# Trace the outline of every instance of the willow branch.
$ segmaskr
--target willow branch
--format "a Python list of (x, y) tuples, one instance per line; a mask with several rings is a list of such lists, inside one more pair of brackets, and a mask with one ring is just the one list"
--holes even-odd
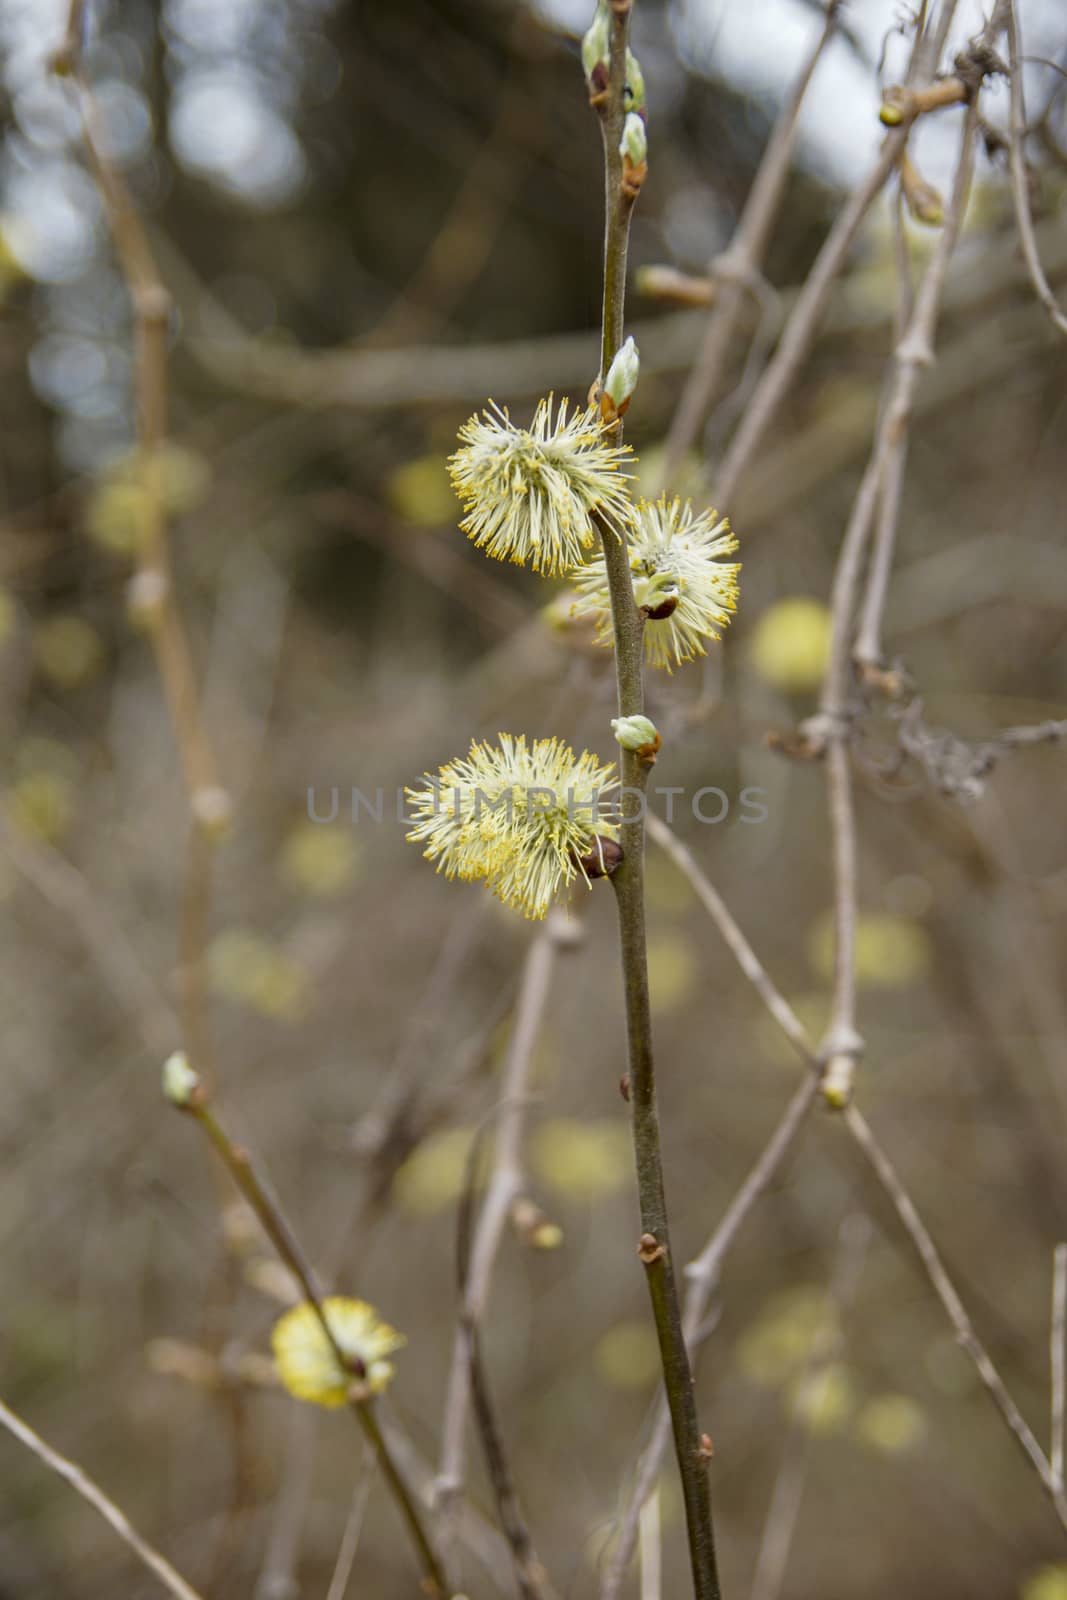
[[(322, 1290), (282, 1208), (253, 1163), (249, 1152), (233, 1140), (214, 1110), (206, 1085), (202, 1081), (180, 1108), (200, 1126), (240, 1192), (253, 1211), (280, 1260), (298, 1282), (305, 1300), (311, 1305), (341, 1371), (352, 1371), (350, 1359), (340, 1346), (325, 1313)], [(354, 1374), (350, 1406), (375, 1453), (380, 1470), (406, 1526), (422, 1567), (427, 1594), (434, 1600), (446, 1600), (450, 1593), (441, 1563), (429, 1536), (421, 1513), (395, 1461), (371, 1401), (358, 1394)]]
[(975, 92), (965, 115), (953, 192), (933, 256), (916, 295), (912, 317), (897, 347), (886, 387), (886, 397), (871, 455), (850, 514), (835, 573), (831, 603), (831, 648), (819, 714), (806, 725), (805, 735), (826, 754), (827, 786), (833, 850), (834, 914), (834, 969), (831, 1019), (822, 1047), (826, 1068), (824, 1092), (830, 1105), (843, 1106), (851, 1095), (856, 1064), (863, 1052), (863, 1040), (857, 1029), (854, 954), (857, 907), (857, 846), (849, 752), (852, 627), (860, 576), (878, 504), (898, 467), (901, 472), (914, 399), (922, 371), (933, 363), (936, 328), (948, 266), (960, 230), (970, 188), (978, 107)]
[(910, 1239), (963, 1348), (973, 1362), (984, 1385), (1023, 1452), (1036, 1471), (1060, 1519), (1067, 1530), (1067, 1497), (1053, 1476), (1051, 1465), (1006, 1387), (998, 1371), (979, 1338), (926, 1227), (889, 1158), (855, 1105), (845, 1108), (844, 1116), (846, 1127), (872, 1167)]
[[(813, 343), (834, 284), (844, 266), (852, 244), (867, 213), (905, 150), (912, 119), (908, 116), (884, 138), (877, 160), (866, 178), (857, 186), (837, 217), (798, 296), (774, 355), (756, 387), (716, 476), (716, 501), (727, 506), (801, 369)], [(958, 0), (945, 0), (936, 33), (922, 27), (918, 30), (908, 73), (909, 84), (932, 78)]]
[[(707, 1310), (717, 1287), (722, 1263), (747, 1219), (774, 1180), (803, 1125), (818, 1091), (818, 1071), (814, 1070), (801, 1081), (764, 1148), (698, 1258), (685, 1268), (687, 1281), (683, 1318), (687, 1343), (693, 1363), (711, 1331)], [(670, 1435), (670, 1416), (665, 1400), (658, 1401), (651, 1436), (642, 1456), (625, 1506), (618, 1519), (616, 1539), (601, 1583), (600, 1600), (617, 1600), (636, 1545), (642, 1509), (653, 1492)]]
[(326, 1597), (326, 1600), (344, 1600), (357, 1552), (373, 1478), (373, 1457), (368, 1450), (360, 1477), (355, 1488)]
[(1050, 1341), (1051, 1395), (1051, 1438), (1050, 1461), (1053, 1480), (1062, 1493), (1064, 1486), (1064, 1452), (1065, 1412), (1067, 1408), (1067, 1244), (1059, 1243), (1054, 1252), (1051, 1334)]
[(689, 377), (668, 432), (663, 469), (664, 481), (671, 484), (683, 459), (696, 440), (704, 418), (721, 383), (723, 371), (748, 289), (761, 271), (791, 169), (801, 108), (817, 65), (835, 29), (842, 0), (828, 0), (822, 31), (777, 119), (729, 247), (707, 269), (715, 284), (714, 300), (700, 353)]
[(505, 1066), (489, 1184), (475, 1228), (461, 1225), (460, 1272), (462, 1304), (456, 1332), (446, 1404), (437, 1494), (446, 1505), (463, 1490), (466, 1477), (466, 1423), (472, 1400), (495, 1487), (504, 1531), (511, 1546), (523, 1595), (535, 1597), (540, 1593), (539, 1569), (519, 1510), (480, 1361), (479, 1331), (489, 1303), (493, 1275), (504, 1232), (527, 1186), (522, 1150), (535, 1050), (549, 993), (557, 950), (566, 920), (552, 915), (529, 947)]
[(84, 1471), (81, 1467), (52, 1448), (23, 1420), (0, 1400), (0, 1424), (17, 1439), (48, 1468), (71, 1486), (79, 1496), (95, 1509), (144, 1566), (176, 1600), (202, 1600), (201, 1596), (188, 1584), (167, 1560), (137, 1533), (124, 1513)]
[(130, 586), (130, 608), (151, 641), (182, 768), (194, 834), (181, 935), (180, 962), (183, 1023), (204, 1070), (210, 1074), (206, 942), (210, 910), (214, 849), (231, 816), (231, 801), (218, 779), (214, 755), (202, 723), (191, 651), (175, 597), (168, 544), (163, 453), (166, 438), (168, 398), (168, 343), (172, 305), (129, 190), (117, 168), (109, 161), (100, 111), (84, 66), (84, 38), (88, 12), (84, 0), (71, 0), (65, 39), (52, 61), (56, 71), (73, 79), (77, 94), (85, 152), (100, 194), (120, 271), (135, 315), (134, 356), (141, 505), (136, 574)]
[[(853, 1104), (844, 1108), (842, 1123), (867, 1160), (910, 1239), (920, 1263), (963, 1348), (974, 1363), (985, 1388), (1029, 1462), (1033, 1466), (1063, 1525), (1067, 1529), (1067, 1497), (1062, 1486), (1056, 1483), (1049, 1462), (1006, 1387), (989, 1354), (981, 1342), (912, 1199), (866, 1121)], [(798, 1017), (762, 965), (733, 916), (719, 896), (704, 898), (703, 902), (730, 951), (745, 950), (745, 960), (738, 963), (762, 998), (773, 998), (767, 1009), (808, 1066), (817, 1066), (821, 1058)], [(751, 979), (752, 972), (759, 973), (758, 983)]]
[(1067, 318), (1061, 310), (1042, 266), (1035, 237), (1025, 153), (1027, 129), (1021, 62), (1022, 55), (1019, 25), (1016, 4), (1009, 0), (1006, 21), (1009, 49), (1010, 87), (1010, 168), (1014, 207), (1021, 246), (1034, 291), (1055, 327), (1063, 334), (1067, 334)]
[[(629, 1090), (641, 1229), (638, 1255), (644, 1266), (653, 1313), (683, 1495), (695, 1600), (719, 1600), (720, 1594), (712, 1520), (707, 1454), (702, 1444), (671, 1251), (658, 1118), (647, 965), (644, 901), (644, 814), (648, 767), (633, 751), (621, 751), (623, 802), (620, 841), (624, 858), (611, 878), (618, 910), (628, 1048)], [(624, 179), (620, 142), (624, 120), (624, 97), (631, 0), (615, 0), (611, 8), (610, 80), (598, 106), (604, 150), (605, 194), (604, 287), (600, 377), (603, 381), (623, 340), (627, 245), (635, 192)], [(643, 624), (634, 600), (627, 545), (609, 529), (598, 526), (605, 557), (612, 613), (619, 716), (643, 712)]]

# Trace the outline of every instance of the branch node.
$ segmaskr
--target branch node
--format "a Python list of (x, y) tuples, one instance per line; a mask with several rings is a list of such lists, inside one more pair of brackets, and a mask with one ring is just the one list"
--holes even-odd
[(657, 1240), (654, 1234), (647, 1232), (642, 1234), (637, 1249), (637, 1254), (645, 1266), (649, 1267), (665, 1257), (667, 1252), (665, 1246)]

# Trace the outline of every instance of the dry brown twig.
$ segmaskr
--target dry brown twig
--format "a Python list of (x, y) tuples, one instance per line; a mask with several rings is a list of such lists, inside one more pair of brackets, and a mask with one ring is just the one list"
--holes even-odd
[[(463, 1491), (466, 1479), (466, 1425), (478, 1380), (478, 1334), (489, 1304), (496, 1259), (506, 1230), (527, 1190), (523, 1145), (535, 1052), (558, 950), (572, 939), (573, 927), (562, 913), (552, 913), (530, 946), (522, 978), (504, 1070), (490, 1174), (482, 1206), (461, 1256), (461, 1304), (445, 1406), (439, 1473), (435, 1487), (448, 1534), (449, 1507)], [(515, 1514), (509, 1519), (519, 1582), (528, 1595), (537, 1595), (541, 1583), (523, 1523)], [(497, 1461), (494, 1475), (499, 1499), (509, 1504), (512, 1497), (508, 1464)], [(496, 1437), (489, 1441), (490, 1465), (503, 1449)], [(477, 1408), (485, 1424), (486, 1403)]]
[(1034, 291), (1053, 324), (1062, 333), (1067, 335), (1067, 318), (1061, 310), (1042, 266), (1034, 231), (1025, 149), (1027, 131), (1022, 66), (1022, 52), (1017, 7), (1013, 0), (1006, 0), (1006, 25), (1009, 47), (1010, 122), (1009, 163), (1012, 182), (1012, 193), (1020, 241)]
[[(628, 1094), (641, 1231), (636, 1253), (643, 1266), (654, 1321), (685, 1512), (686, 1532), (695, 1600), (720, 1600), (707, 1451), (699, 1425), (672, 1250), (663, 1168), (647, 958), (644, 879), (645, 797), (650, 766), (637, 751), (622, 747), (620, 765), (623, 801), (619, 833), (621, 861), (610, 877), (617, 908), (626, 1029)], [(624, 338), (626, 266), (631, 215), (648, 166), (642, 158), (635, 168), (623, 148), (632, 0), (614, 0), (609, 9), (609, 48), (605, 80), (589, 98), (600, 119), (604, 158), (605, 208), (601, 358), (597, 386), (604, 404), (604, 386)], [(628, 547), (594, 512), (592, 519), (600, 536), (610, 601), (619, 718), (641, 715), (644, 708), (644, 620), (635, 602)], [(622, 437), (621, 412), (612, 417), (618, 443)]]
[(1067, 1244), (1061, 1242), (1054, 1251), (1053, 1275), (1052, 1313), (1050, 1345), (1051, 1393), (1051, 1430), (1050, 1463), (1053, 1481), (1062, 1493), (1064, 1486), (1064, 1452), (1065, 1412), (1067, 1408)]
[(778, 1600), (784, 1584), (789, 1555), (796, 1529), (807, 1472), (812, 1437), (807, 1408), (818, 1401), (820, 1387), (832, 1363), (839, 1357), (844, 1342), (842, 1320), (854, 1301), (871, 1232), (870, 1221), (862, 1214), (847, 1216), (839, 1231), (827, 1297), (827, 1318), (814, 1340), (797, 1390), (761, 1539), (749, 1600)]
[[(831, 650), (818, 715), (803, 725), (802, 736), (809, 748), (825, 755), (834, 862), (834, 972), (831, 1020), (821, 1049), (826, 1065), (823, 1091), (829, 1103), (839, 1107), (849, 1102), (856, 1066), (864, 1048), (856, 1017), (854, 949), (857, 908), (857, 847), (849, 748), (853, 618), (862, 569), (879, 503), (887, 517), (898, 509), (909, 424), (921, 372), (933, 363), (936, 328), (948, 266), (959, 235), (970, 189), (978, 108), (977, 88), (966, 110), (952, 194), (937, 244), (916, 295), (908, 325), (897, 346), (885, 387), (885, 399), (870, 458), (854, 502), (836, 568), (831, 601)], [(883, 576), (870, 605), (869, 625), (878, 628), (878, 597), (884, 597), (892, 546), (891, 529), (885, 520), (881, 532)]]
[(62, 1455), (42, 1439), (27, 1423), (0, 1401), (0, 1424), (47, 1467), (70, 1485), (78, 1495), (97, 1511), (144, 1566), (176, 1600), (203, 1600), (200, 1596), (159, 1552), (139, 1535), (123, 1512), (77, 1464)]
[[(730, 505), (739, 482), (751, 462), (800, 371), (814, 341), (836, 279), (840, 275), (863, 220), (905, 151), (913, 117), (907, 115), (886, 135), (875, 165), (842, 207), (797, 298), (773, 356), (756, 387), (715, 476), (715, 499), (719, 505)], [(942, 8), (937, 29), (918, 28), (910, 62), (907, 84), (921, 89), (933, 77), (958, 1), (948, 0)]]
[(353, 1373), (348, 1403), (375, 1455), (385, 1483), (396, 1504), (417, 1553), (423, 1576), (423, 1587), (432, 1600), (448, 1600), (450, 1591), (442, 1564), (426, 1526), (424, 1515), (398, 1466), (367, 1388), (338, 1342), (323, 1305), (323, 1295), (315, 1273), (277, 1199), (261, 1177), (247, 1150), (233, 1140), (215, 1110), (208, 1085), (182, 1056), (168, 1061), (164, 1076), (166, 1096), (177, 1109), (197, 1123), (260, 1224), (281, 1261), (299, 1285), (304, 1299), (312, 1308), (340, 1370)]
[(723, 371), (747, 293), (760, 274), (790, 176), (802, 105), (818, 64), (834, 32), (843, 0), (828, 0), (822, 31), (775, 123), (728, 249), (708, 265), (708, 276), (714, 286), (714, 298), (701, 349), (684, 388), (667, 435), (663, 471), (664, 482), (673, 483), (682, 460), (696, 440), (710, 404), (721, 383)]
[(88, 10), (85, 0), (72, 0), (65, 37), (52, 58), (53, 71), (75, 83), (85, 152), (100, 193), (117, 260), (133, 309), (135, 328), (135, 382), (142, 511), (137, 550), (137, 570), (129, 588), (129, 613), (151, 642), (183, 771), (192, 833), (180, 924), (179, 972), (184, 1030), (205, 1071), (211, 1073), (206, 958), (214, 849), (231, 821), (231, 800), (218, 778), (215, 758), (200, 715), (199, 698), (191, 651), (174, 590), (168, 539), (163, 450), (166, 441), (168, 398), (168, 348), (172, 300), (159, 274), (148, 239), (125, 181), (107, 155), (107, 133), (83, 62)]
[[(982, 1344), (929, 1233), (891, 1161), (855, 1104), (848, 1104), (841, 1113), (843, 1124), (871, 1167), (909, 1237), (922, 1266), (953, 1327), (959, 1343), (972, 1360), (982, 1382), (1015, 1439), (1037, 1473), (1063, 1525), (1067, 1530), (1067, 1495), (1054, 1478), (1051, 1465), (1007, 1389), (993, 1361)], [(702, 881), (710, 891), (700, 897), (717, 928), (779, 1027), (811, 1069), (819, 1069), (822, 1059), (797, 1016), (766, 971), (733, 916), (688, 852), (675, 857), (697, 889)]]

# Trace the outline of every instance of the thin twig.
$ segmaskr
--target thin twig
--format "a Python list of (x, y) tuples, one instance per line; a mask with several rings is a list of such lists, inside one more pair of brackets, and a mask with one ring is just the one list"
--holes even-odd
[(812, 1437), (807, 1408), (817, 1400), (822, 1383), (843, 1345), (842, 1318), (855, 1297), (871, 1231), (869, 1220), (860, 1214), (847, 1218), (840, 1228), (827, 1299), (828, 1317), (816, 1335), (793, 1402), (793, 1411), (782, 1452), (782, 1456), (765, 1522), (749, 1600), (777, 1600), (781, 1592), (801, 1506)]
[(145, 1047), (155, 1055), (165, 1057), (174, 1047), (179, 1035), (179, 1021), (142, 965), (135, 948), (104, 899), (97, 897), (83, 874), (57, 850), (42, 839), (25, 839), (11, 820), (6, 808), (0, 805), (0, 842), (10, 863), (74, 929), (122, 1010), (132, 1017)]
[[(323, 1296), (314, 1272), (278, 1202), (258, 1172), (247, 1150), (235, 1143), (216, 1114), (205, 1083), (200, 1082), (180, 1107), (200, 1125), (240, 1192), (253, 1211), (279, 1257), (299, 1283), (305, 1299), (312, 1307), (341, 1371), (351, 1370), (351, 1362), (340, 1346), (323, 1308)], [(416, 1548), (428, 1593), (435, 1600), (445, 1600), (449, 1593), (443, 1567), (424, 1524), (423, 1516), (388, 1447), (372, 1402), (357, 1392), (355, 1373), (350, 1407), (375, 1451), (381, 1471)]]
[[(817, 1095), (819, 1065), (812, 1059), (812, 1070), (798, 1086), (770, 1137), (699, 1257), (685, 1268), (687, 1281), (683, 1321), (688, 1346), (695, 1365), (699, 1351), (711, 1331), (707, 1309), (717, 1286), (722, 1263), (750, 1213), (769, 1188), (793, 1144)], [(670, 1416), (664, 1399), (659, 1399), (649, 1442), (642, 1454), (626, 1504), (618, 1519), (616, 1539), (601, 1583), (600, 1600), (617, 1600), (637, 1541), (641, 1509), (654, 1489), (670, 1433)]]
[(833, 846), (834, 918), (834, 968), (831, 1019), (821, 1050), (826, 1063), (824, 1093), (830, 1105), (844, 1106), (852, 1092), (856, 1064), (863, 1052), (863, 1040), (857, 1028), (854, 959), (857, 906), (857, 849), (849, 750), (849, 710), (853, 617), (864, 558), (880, 498), (886, 506), (886, 487), (902, 457), (921, 371), (933, 362), (934, 338), (949, 261), (958, 238), (970, 190), (978, 103), (976, 90), (966, 112), (952, 194), (935, 250), (917, 293), (910, 322), (897, 347), (885, 388), (885, 403), (867, 467), (851, 511), (835, 572), (831, 603), (831, 650), (818, 715), (805, 726), (806, 736), (826, 753), (827, 787)]
[[(843, 1112), (844, 1126), (867, 1159), (910, 1238), (928, 1278), (952, 1324), (961, 1345), (972, 1361), (1006, 1424), (1038, 1474), (1063, 1525), (1067, 1529), (1067, 1499), (1062, 1486), (1055, 1485), (1050, 1464), (1006, 1388), (992, 1360), (982, 1344), (916, 1208), (889, 1159), (861, 1114), (851, 1104)], [(818, 1062), (818, 1055), (801, 1022), (763, 967), (729, 910), (717, 895), (702, 901), (731, 951), (745, 950), (746, 956), (739, 964), (761, 996), (773, 996), (774, 1004), (767, 1009), (808, 1065)], [(751, 979), (753, 971), (759, 974), (758, 983)]]
[[(620, 752), (624, 803), (620, 832), (623, 861), (611, 877), (618, 911), (628, 1045), (629, 1091), (641, 1227), (638, 1255), (643, 1263), (652, 1306), (684, 1500), (691, 1569), (696, 1600), (719, 1600), (720, 1592), (713, 1530), (707, 1454), (703, 1451), (671, 1251), (658, 1119), (647, 965), (644, 899), (644, 797), (649, 769), (634, 751)], [(626, 181), (619, 147), (624, 119), (624, 97), (631, 4), (618, 2), (611, 7), (610, 79), (598, 106), (604, 150), (605, 196), (604, 286), (600, 380), (602, 385), (623, 339), (627, 248), (635, 191)], [(643, 712), (643, 625), (634, 600), (627, 545), (610, 530), (600, 526), (611, 602), (619, 715), (628, 716)]]
[(84, 65), (84, 41), (87, 18), (86, 0), (71, 0), (65, 38), (54, 58), (55, 69), (73, 79), (77, 92), (84, 148), (101, 197), (116, 256), (134, 313), (134, 367), (142, 505), (137, 548), (137, 572), (130, 588), (131, 607), (151, 641), (183, 773), (193, 834), (181, 934), (181, 992), (184, 1029), (206, 1075), (211, 1075), (208, 1011), (207, 934), (209, 930), (215, 849), (231, 818), (231, 800), (218, 778), (214, 755), (203, 724), (191, 649), (175, 598), (168, 540), (163, 451), (166, 440), (168, 400), (168, 345), (172, 306), (130, 191), (119, 171), (109, 159), (100, 110)]
[(1064, 1443), (1067, 1388), (1067, 1243), (1059, 1243), (1054, 1250), (1051, 1338), (1050, 1351), (1051, 1381), (1051, 1436), (1050, 1459), (1052, 1478), (1061, 1493), (1064, 1488)]
[(1067, 1409), (1067, 1245), (1057, 1245), (1053, 1253), (1053, 1332), (1051, 1336), (1051, 1369), (1053, 1373), (1053, 1443), (1049, 1457), (1053, 1471), (1053, 1481), (1061, 1493), (1064, 1488), (1064, 1414)]
[(759, 381), (715, 477), (714, 497), (718, 505), (729, 506), (739, 483), (774, 420), (813, 343), (834, 283), (843, 268), (852, 244), (867, 213), (894, 168), (907, 136), (907, 130), (897, 129), (886, 136), (875, 164), (839, 213), (815, 261), (782, 332), (776, 351)]
[(0, 1400), (0, 1423), (47, 1467), (65, 1481), (104, 1518), (118, 1536), (176, 1600), (203, 1600), (200, 1596), (180, 1575), (166, 1559), (139, 1535), (123, 1512), (78, 1465), (52, 1448), (24, 1421)]
[(800, 110), (817, 65), (835, 29), (842, 0), (828, 0), (822, 31), (775, 123), (730, 245), (707, 269), (717, 288), (701, 349), (683, 392), (666, 439), (663, 480), (670, 485), (682, 460), (693, 445), (718, 387), (747, 291), (760, 272), (788, 181), (798, 129)]
[(1067, 318), (1061, 310), (1050, 286), (1038, 253), (1030, 202), (1029, 180), (1026, 167), (1025, 144), (1027, 134), (1025, 106), (1021, 64), (1021, 39), (1016, 4), (1008, 0), (1006, 24), (1009, 44), (1010, 98), (1010, 167), (1013, 199), (1018, 230), (1024, 257), (1035, 293), (1056, 328), (1067, 335)]
[[(727, 506), (794, 382), (816, 336), (831, 291), (866, 214), (899, 161), (907, 143), (911, 123), (907, 119), (884, 138), (877, 160), (868, 175), (855, 189), (837, 217), (798, 296), (774, 354), (752, 396), (716, 476), (716, 502)], [(935, 36), (926, 27), (918, 27), (908, 73), (908, 84), (932, 77), (958, 0), (946, 0)]]
[(1037, 1472), (1063, 1524), (1067, 1529), (1067, 1501), (1062, 1486), (1055, 1483), (1049, 1462), (1003, 1382), (992, 1360), (978, 1338), (971, 1321), (946, 1271), (931, 1237), (886, 1153), (876, 1139), (862, 1114), (854, 1105), (845, 1108), (844, 1121), (852, 1137), (867, 1158), (894, 1207), (951, 1322), (961, 1346), (972, 1359), (982, 1381), (1019, 1445)]
[(496, 1259), (510, 1217), (526, 1186), (522, 1147), (535, 1049), (548, 997), (557, 950), (566, 920), (553, 914), (530, 946), (521, 984), (504, 1073), (491, 1176), (473, 1236), (461, 1226), (461, 1312), (456, 1331), (442, 1437), (441, 1463), (437, 1483), (438, 1498), (446, 1507), (463, 1489), (466, 1478), (466, 1421), (473, 1397), (497, 1495), (504, 1530), (515, 1556), (519, 1580), (527, 1594), (536, 1594), (538, 1580), (532, 1566), (532, 1549), (518, 1510), (498, 1429), (493, 1424), (487, 1384), (479, 1384), (478, 1333), (488, 1305)]
[(699, 866), (688, 848), (662, 819), (650, 813), (647, 826), (650, 838), (659, 845), (687, 878), (700, 901), (714, 921), (745, 976), (753, 986), (783, 1032), (804, 1053), (806, 1049), (806, 1035), (792, 1010), (776, 989), (745, 936), (733, 921), (721, 896)]
[(648, 1498), (640, 1513), (640, 1600), (662, 1600), (662, 1551), (660, 1501), (659, 1492), (654, 1492)]
[(344, 1600), (345, 1595), (356, 1557), (373, 1476), (373, 1454), (368, 1447), (366, 1451), (346, 1522), (334, 1569), (325, 1600)]
[[(289, 1421), (289, 1434), (279, 1490), (275, 1498), (262, 1566), (254, 1591), (253, 1600), (289, 1600), (297, 1588), (296, 1577), (315, 1461), (315, 1426), (318, 1418), (307, 1408), (292, 1408)], [(246, 1499), (243, 1495), (233, 1510), (239, 1515)], [(223, 1537), (219, 1547), (226, 1549), (230, 1541)], [(222, 1571), (222, 1562), (215, 1561), (216, 1570)]]

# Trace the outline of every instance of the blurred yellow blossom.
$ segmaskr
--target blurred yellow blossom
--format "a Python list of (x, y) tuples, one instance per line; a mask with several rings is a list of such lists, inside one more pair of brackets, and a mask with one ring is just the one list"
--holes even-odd
[(658, 1380), (662, 1371), (657, 1340), (652, 1326), (645, 1321), (629, 1320), (620, 1322), (608, 1330), (600, 1339), (594, 1349), (594, 1363), (599, 1376), (612, 1387), (623, 1390), (640, 1390), (648, 1388)]
[[(117, 555), (132, 555), (136, 550), (145, 522), (145, 504), (142, 467), (139, 456), (133, 452), (112, 463), (98, 479), (87, 509), (87, 528), (93, 540)], [(210, 467), (202, 456), (174, 443), (166, 443), (161, 451), (161, 480), (164, 511), (169, 518), (185, 515), (203, 502), (210, 485)]]
[(24, 836), (50, 844), (56, 844), (68, 830), (75, 814), (75, 790), (69, 779), (61, 772), (39, 769), (29, 771), (17, 779), (8, 791), (7, 804), (12, 823)]
[(1020, 1589), (1020, 1600), (1067, 1600), (1067, 1563), (1058, 1563), (1043, 1566), (1025, 1579)]
[(853, 1404), (853, 1385), (847, 1369), (842, 1363), (831, 1362), (809, 1376), (801, 1376), (794, 1385), (790, 1403), (793, 1414), (803, 1421), (811, 1433), (828, 1434), (840, 1430), (850, 1414)]
[[(869, 913), (860, 915), (856, 928), (855, 964), (857, 981), (875, 987), (904, 987), (921, 979), (929, 969), (932, 958), (930, 940), (924, 928), (913, 920), (888, 914)], [(832, 913), (823, 913), (810, 928), (807, 941), (808, 958), (814, 971), (828, 981), (832, 975), (834, 939)]]
[(259, 935), (248, 930), (232, 929), (220, 933), (212, 943), (210, 950), (210, 966), (213, 986), (220, 995), (240, 1002), (263, 1015), (279, 1020), (296, 1020), (303, 1014), (307, 999), (307, 975), (296, 962)]
[(17, 624), (18, 613), (14, 599), (6, 589), (0, 588), (0, 645), (4, 644), (8, 638), (14, 634)]
[(284, 843), (281, 856), (280, 869), (283, 878), (294, 888), (310, 895), (325, 897), (340, 894), (351, 885), (357, 875), (359, 853), (351, 832), (343, 827), (320, 824), (305, 819), (292, 829)]
[(750, 645), (751, 656), (756, 672), (769, 684), (784, 691), (799, 693), (813, 690), (820, 685), (828, 663), (830, 643), (830, 612), (821, 601), (802, 597), (792, 597), (777, 602), (764, 612), (756, 625)]
[(380, 1320), (374, 1308), (365, 1302), (333, 1295), (321, 1303), (330, 1330), (347, 1363), (343, 1367), (313, 1305), (305, 1302), (286, 1312), (275, 1324), (271, 1341), (279, 1378), (293, 1397), (335, 1409), (347, 1402), (354, 1387), (372, 1395), (384, 1391), (394, 1374), (393, 1366), (386, 1358), (406, 1344), (403, 1336)]
[(926, 1420), (922, 1408), (911, 1397), (901, 1394), (887, 1393), (872, 1398), (864, 1405), (856, 1419), (855, 1428), (857, 1436), (872, 1449), (890, 1455), (906, 1453), (920, 1443), (926, 1432)]
[(76, 615), (54, 617), (41, 624), (34, 632), (33, 651), (40, 670), (57, 686), (64, 689), (74, 688), (89, 679), (99, 666), (103, 656), (103, 647), (99, 636), (89, 623)]
[(681, 934), (663, 933), (651, 937), (648, 942), (647, 958), (651, 1001), (655, 1010), (663, 1012), (675, 1009), (692, 993), (698, 974), (698, 965), (690, 940)]
[(627, 1183), (631, 1166), (630, 1133), (624, 1121), (561, 1119), (545, 1121), (535, 1129), (530, 1140), (530, 1157), (532, 1165), (544, 1182), (558, 1193), (571, 1198), (596, 1197), (615, 1191)]
[(393, 1181), (393, 1196), (400, 1209), (412, 1214), (431, 1214), (452, 1206), (463, 1193), (466, 1180), (467, 1165), (474, 1136), (474, 1129), (469, 1127), (448, 1128), (423, 1139), (398, 1169)]
[(817, 1341), (825, 1335), (832, 1323), (833, 1313), (825, 1291), (812, 1286), (799, 1286), (778, 1293), (770, 1299), (757, 1318), (741, 1335), (736, 1346), (736, 1357), (741, 1371), (753, 1382), (764, 1387), (776, 1387), (791, 1381), (800, 1374), (810, 1359)]
[(396, 468), (386, 482), (387, 501), (395, 514), (406, 522), (415, 526), (437, 526), (453, 523), (455, 515), (455, 499), (449, 479), (447, 459), (443, 456), (427, 455), (410, 460)]

